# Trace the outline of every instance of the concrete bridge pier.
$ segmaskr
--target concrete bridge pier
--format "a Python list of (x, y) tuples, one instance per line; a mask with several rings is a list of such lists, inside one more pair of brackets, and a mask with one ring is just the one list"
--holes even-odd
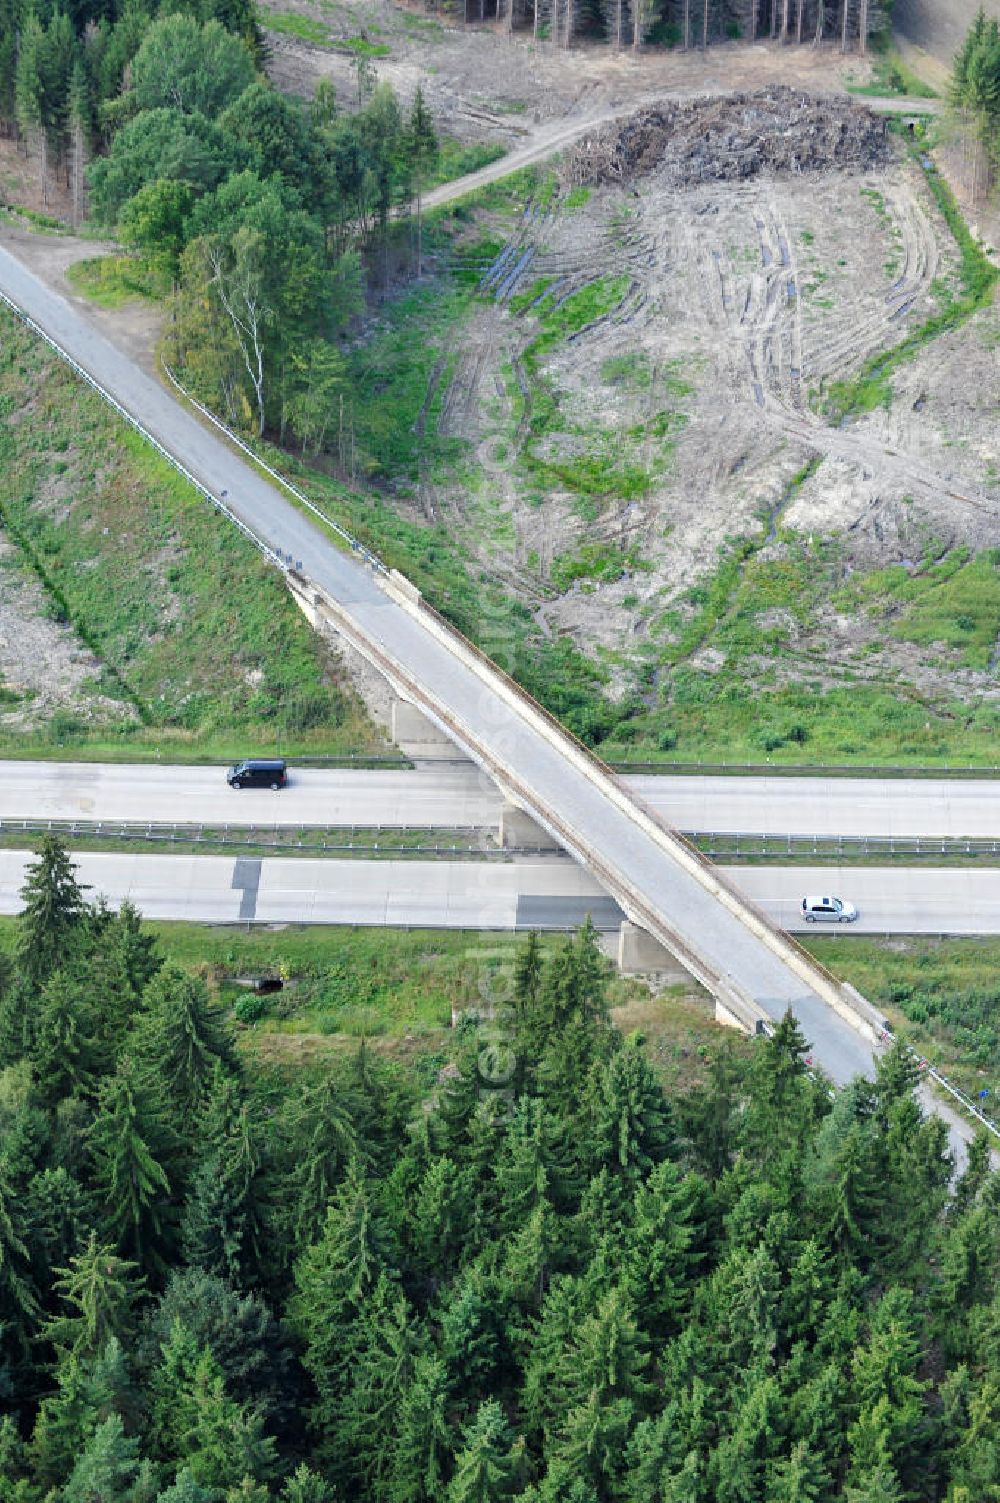
[(498, 844), (504, 849), (524, 849), (544, 851), (558, 851), (562, 847), (537, 821), (513, 803), (505, 801), (501, 808), (498, 832)]
[(749, 1032), (747, 1025), (725, 1006), (720, 1000), (715, 999), (715, 1019), (720, 1025), (734, 1029), (745, 1034)]
[(391, 707), (391, 739), (404, 753), (416, 760), (469, 761), (467, 757), (445, 733), (419, 709), (407, 700), (394, 695)]
[(695, 983), (691, 973), (652, 935), (642, 927), (625, 919), (619, 928), (617, 961), (619, 969), (624, 975), (654, 973), (667, 985)]

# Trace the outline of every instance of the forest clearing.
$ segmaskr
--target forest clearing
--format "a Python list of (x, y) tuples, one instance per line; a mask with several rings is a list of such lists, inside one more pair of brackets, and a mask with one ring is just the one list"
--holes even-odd
[[(607, 738), (638, 751), (715, 756), (784, 753), (837, 761), (858, 757), (988, 756), (1000, 699), (993, 671), (998, 583), (994, 556), (998, 510), (993, 307), (968, 308), (970, 266), (944, 215), (928, 172), (863, 110), (775, 90), (676, 108), (673, 119), (606, 127), (500, 207), (480, 206), (465, 239), (481, 253), (484, 230), (494, 253), (470, 298), (445, 307), (429, 289), (397, 319), (391, 306), (356, 354), (399, 404), (399, 423), (363, 432), (385, 494), (417, 525), (439, 528), (529, 610), (541, 635), (581, 647), (625, 713)], [(896, 347), (901, 353), (891, 380), (865, 366)], [(972, 320), (959, 335), (947, 325), (968, 312)]]
[[(520, 173), (425, 217), (425, 255), (417, 276), (412, 222), (400, 224), (373, 265), (365, 311), (342, 336), (348, 380), (322, 456), (303, 469), (299, 481), (388, 560), (411, 574), (434, 601), (579, 733), (617, 760), (992, 761), (1000, 710), (994, 633), (1000, 586), (994, 553), (1000, 460), (990, 414), (995, 405), (993, 274), (928, 155), (934, 124), (894, 127), (830, 87), (869, 78), (869, 60), (834, 48), (716, 45), (703, 55), (663, 49), (554, 48), (362, 1), (267, 11), (270, 74), (279, 87), (310, 95), (326, 81), (349, 111), (374, 77), (405, 101), (419, 85), (449, 140), (476, 153), (512, 148), (558, 118), (582, 120), (583, 138), (552, 165)], [(151, 305), (116, 296), (99, 317), (153, 366)], [(35, 241), (39, 270), (63, 290), (72, 247), (61, 236)]]
[[(398, 432), (359, 425), (381, 493), (406, 521), (448, 537), (531, 616), (528, 629), (490, 616), (486, 646), (521, 662), (521, 635), (582, 684), (590, 674), (620, 709), (596, 727), (610, 755), (754, 760), (991, 760), (1000, 707), (995, 675), (997, 454), (994, 432), (996, 314), (976, 278), (990, 276), (927, 153), (939, 130), (922, 121), (893, 134), (829, 88), (866, 78), (867, 60), (832, 49), (723, 45), (699, 53), (518, 46), (497, 32), (431, 23), (403, 48), (392, 30), (415, 27), (411, 12), (300, 4), (294, 12), (379, 42), (378, 72), (403, 93), (420, 84), (455, 134), (517, 146), (532, 125), (562, 114), (594, 119), (594, 133), (557, 165), (505, 195), (479, 195), (471, 224), (451, 223), (421, 294), (390, 304), (367, 325), (356, 368), (387, 366), (380, 391), (399, 402)], [(351, 58), (281, 33), (271, 66), (282, 86), (306, 90), (318, 75), (349, 89)], [(483, 237), (494, 252), (471, 299), (449, 299), (450, 273), (484, 252)], [(629, 99), (639, 110), (627, 126), (605, 118)], [(557, 670), (544, 666), (531, 687), (545, 696)], [(761, 133), (782, 149), (750, 161)], [(853, 141), (859, 120), (870, 121), (872, 139)], [(422, 442), (416, 469), (404, 428)], [(582, 710), (577, 727), (592, 735), (595, 718)], [(871, 375), (883, 351), (893, 372)], [(606, 156), (630, 141), (618, 165)]]

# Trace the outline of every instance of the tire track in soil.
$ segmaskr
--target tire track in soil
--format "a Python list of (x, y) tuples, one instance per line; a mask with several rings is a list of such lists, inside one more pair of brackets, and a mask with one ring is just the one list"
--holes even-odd
[[(937, 273), (938, 253), (933, 228), (907, 188), (890, 199), (903, 236), (905, 279), (897, 278), (880, 310), (859, 322), (854, 314), (854, 331), (827, 345), (815, 360), (803, 351), (796, 365), (775, 358), (775, 340), (781, 338), (788, 315), (800, 316), (799, 299), (786, 297), (789, 277), (799, 286), (790, 240), (774, 213), (757, 200), (753, 202), (754, 233), (761, 248), (762, 267), (752, 274), (743, 292), (736, 291), (740, 275), (717, 244), (703, 243), (695, 249), (695, 260), (701, 266), (700, 291), (715, 300), (709, 315), (713, 327), (726, 332), (737, 353), (735, 395), (741, 403), (750, 402), (769, 429), (811, 453), (836, 460), (874, 476), (884, 475), (910, 493), (938, 506), (943, 497), (1000, 519), (1000, 507), (975, 486), (963, 485), (929, 466), (923, 457), (895, 450), (848, 427), (833, 428), (796, 398), (793, 382), (783, 379), (782, 368), (813, 374), (820, 359), (828, 360), (831, 372), (857, 368), (868, 356), (885, 347), (885, 335), (899, 309), (919, 296)], [(789, 330), (792, 352), (801, 335)]]
[(824, 339), (822, 346), (809, 354), (804, 372), (811, 381), (836, 379), (844, 373), (863, 364), (865, 359), (885, 347), (892, 333), (919, 298), (927, 294), (938, 270), (939, 258), (938, 241), (931, 224), (908, 185), (882, 191), (886, 210), (901, 236), (902, 268), (884, 295), (880, 308), (859, 322), (856, 309), (839, 312), (827, 324), (833, 335)]
[(428, 379), (428, 384), (424, 399), (411, 431), (418, 437), (423, 437), (425, 433), (428, 414), (439, 384), (443, 372), (448, 360), (447, 354), (442, 354), (436, 361)]

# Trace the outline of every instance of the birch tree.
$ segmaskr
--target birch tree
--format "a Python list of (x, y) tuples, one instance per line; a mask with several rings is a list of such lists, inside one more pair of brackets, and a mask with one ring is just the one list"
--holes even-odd
[(267, 251), (263, 236), (258, 231), (245, 227), (238, 231), (231, 244), (213, 242), (207, 247), (211, 287), (232, 328), (252, 390), (258, 436), (263, 436), (265, 424), (265, 330), (275, 315), (264, 298), (264, 273)]
[(633, 49), (638, 51), (644, 43), (649, 30), (653, 23), (657, 10), (658, 0), (632, 0), (633, 32), (632, 41)]

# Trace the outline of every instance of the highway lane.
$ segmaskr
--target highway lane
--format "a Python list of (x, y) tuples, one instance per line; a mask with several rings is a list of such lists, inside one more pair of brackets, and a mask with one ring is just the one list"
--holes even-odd
[(635, 776), (627, 779), (634, 793), (669, 818), (676, 827), (689, 832), (735, 832), (829, 836), (1000, 838), (1000, 779), (922, 779), (743, 776)]
[[(312, 923), (512, 930), (572, 928), (589, 914), (601, 930), (617, 930), (622, 914), (595, 879), (568, 858), (542, 857), (506, 862), (395, 860), (370, 861), (289, 857), (263, 858), (82, 852), (75, 855), (81, 881), (116, 905), (128, 896), (148, 918), (224, 922)], [(833, 934), (847, 942), (852, 935), (907, 934), (1000, 935), (1000, 869), (829, 868), (736, 866), (725, 869), (742, 890), (783, 926), (806, 935)], [(856, 903), (861, 913), (857, 923), (841, 926), (804, 924), (797, 907), (805, 892), (832, 892)], [(16, 914), (29, 851), (0, 850), (0, 913)]]
[(411, 770), (324, 770), (290, 767), (288, 786), (280, 791), (228, 788), (223, 766), (26, 762), (4, 761), (0, 778), (0, 820), (33, 819), (178, 823), (301, 826), (373, 826), (433, 828), (474, 828), (497, 826), (501, 802), (496, 786), (470, 762), (427, 763)]
[[(228, 789), (221, 766), (203, 766), (5, 761), (0, 779), (0, 819), (108, 820), (165, 822), (441, 828), (496, 827), (502, 800), (494, 784), (471, 763), (423, 762), (412, 770), (290, 769), (290, 785), (282, 791)], [(915, 779), (635, 775), (623, 778), (625, 785), (676, 827), (686, 831), (830, 836), (1000, 838), (1000, 779)]]

